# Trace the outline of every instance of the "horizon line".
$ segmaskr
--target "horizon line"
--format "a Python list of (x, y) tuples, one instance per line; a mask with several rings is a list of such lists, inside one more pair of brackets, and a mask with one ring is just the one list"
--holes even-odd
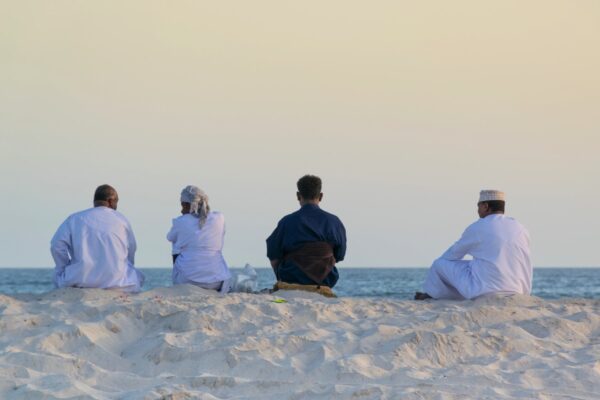
[[(431, 266), (357, 266), (338, 266), (338, 269), (427, 269)], [(570, 266), (548, 265), (539, 265), (532, 268), (600, 268), (600, 265), (582, 265)], [(56, 267), (50, 266), (0, 266), (0, 269), (53, 269)], [(135, 268), (148, 269), (172, 269), (172, 266), (135, 266)], [(250, 265), (255, 269), (273, 269), (269, 266), (256, 266)], [(229, 266), (230, 269), (243, 269), (245, 266)]]

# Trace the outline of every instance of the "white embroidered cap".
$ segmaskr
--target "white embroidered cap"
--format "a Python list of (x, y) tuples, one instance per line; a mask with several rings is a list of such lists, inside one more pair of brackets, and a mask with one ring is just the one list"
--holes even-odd
[(505, 196), (504, 192), (496, 190), (482, 190), (481, 189), (480, 194), (479, 202), (492, 201), (505, 201)]

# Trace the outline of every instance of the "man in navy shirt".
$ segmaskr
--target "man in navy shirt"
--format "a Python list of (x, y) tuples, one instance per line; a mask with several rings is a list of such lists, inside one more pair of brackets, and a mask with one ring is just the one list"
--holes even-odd
[(267, 239), (267, 256), (270, 261), (278, 281), (289, 283), (308, 285), (321, 285), (331, 287), (335, 285), (339, 276), (335, 263), (343, 260), (346, 250), (346, 234), (344, 226), (338, 217), (322, 210), (319, 205), (323, 197), (321, 190), (322, 185), (320, 177), (309, 175), (305, 175), (297, 181), (297, 198), (301, 206), (299, 210), (282, 218), (273, 232)]

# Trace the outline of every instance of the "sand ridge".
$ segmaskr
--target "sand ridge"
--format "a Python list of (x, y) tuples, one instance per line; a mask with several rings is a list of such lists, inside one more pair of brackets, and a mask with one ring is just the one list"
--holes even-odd
[[(63, 289), (40, 295), (0, 295), (0, 398), (97, 399), (470, 399), (522, 398), (527, 399), (600, 399), (600, 300), (569, 300), (548, 301), (526, 296), (498, 296), (463, 302), (441, 301), (418, 302), (389, 299), (353, 298), (328, 299), (312, 293), (280, 292), (274, 295), (234, 294), (223, 296), (187, 284), (177, 287), (159, 288), (135, 295), (103, 290)], [(276, 298), (286, 299), (287, 303), (273, 303)]]

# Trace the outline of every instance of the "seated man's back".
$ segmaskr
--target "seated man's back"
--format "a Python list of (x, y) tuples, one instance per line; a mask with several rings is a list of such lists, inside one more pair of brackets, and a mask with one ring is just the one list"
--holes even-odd
[(531, 293), (531, 263), (529, 253), (529, 233), (516, 219), (500, 214), (488, 216), (474, 223), (472, 228), (479, 239), (473, 246), (469, 253), (474, 257), (471, 263), (471, 270), (475, 281), (480, 282), (482, 286), (477, 289), (479, 293), (509, 292), (518, 293)]
[(319, 204), (322, 198), (320, 178), (312, 176), (305, 176), (298, 181), (298, 198), (301, 208), (297, 211), (282, 218), (274, 231), (267, 240), (267, 255), (271, 262), (277, 279), (284, 282), (311, 285), (322, 285), (333, 287), (340, 276), (334, 263), (344, 260), (346, 248), (346, 235), (344, 226), (338, 217), (320, 209)]
[[(93, 208), (76, 213), (68, 217), (58, 229), (51, 242), (51, 252), (56, 264), (54, 282), (56, 287), (109, 288), (122, 288), (133, 291), (138, 291), (143, 283), (143, 275), (133, 267), (136, 242), (130, 225), (126, 218), (115, 209), (118, 198), (115, 191), (106, 184), (97, 189)], [(111, 195), (115, 198), (103, 198)]]

